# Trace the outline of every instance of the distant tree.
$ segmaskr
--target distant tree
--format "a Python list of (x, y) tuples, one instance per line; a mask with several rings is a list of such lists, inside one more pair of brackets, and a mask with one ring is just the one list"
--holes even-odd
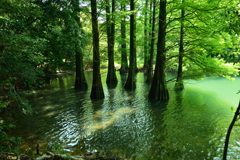
[(75, 89), (83, 90), (87, 89), (88, 86), (85, 78), (83, 66), (83, 55), (82, 50), (78, 50), (80, 51), (76, 51), (75, 55), (76, 61), (76, 72), (75, 85)]
[[(148, 61), (149, 57), (149, 53), (148, 50), (149, 52), (148, 46), (149, 48), (149, 36), (148, 29), (149, 25), (150, 24), (151, 24), (151, 19), (152, 20), (150, 16), (151, 16), (152, 8), (152, 1), (150, 0), (150, 10), (149, 7), (149, 0), (146, 0), (145, 3), (144, 8), (143, 12), (144, 10), (144, 44), (143, 48), (144, 56), (144, 63), (143, 68), (146, 70), (149, 66)], [(149, 23), (147, 22), (150, 21), (150, 23)]]
[(84, 38), (84, 35), (82, 27), (80, 20), (80, 16), (79, 15), (80, 11), (80, 7), (79, 2), (78, 0), (74, 0), (70, 1), (72, 2), (73, 11), (73, 15), (75, 22), (76, 25), (74, 26), (77, 27), (73, 30), (71, 31), (76, 31), (71, 35), (73, 35), (75, 46), (75, 54), (76, 64), (75, 62), (76, 68), (76, 72), (75, 85), (75, 89), (77, 89), (84, 90), (88, 88), (84, 73), (83, 62), (83, 55), (82, 51)]
[(121, 1), (121, 10), (123, 13), (123, 15), (121, 15), (121, 63), (120, 74), (124, 74), (127, 73), (128, 65), (127, 52), (126, 37), (126, 18), (125, 14), (126, 8), (125, 2)]
[(40, 69), (44, 71), (46, 80), (50, 80), (53, 74), (56, 74), (57, 71), (72, 71), (72, 68), (74, 68), (75, 62), (76, 43), (77, 43), (81, 40), (76, 37), (80, 32), (76, 16), (78, 13), (75, 6), (73, 6), (74, 0), (60, 1), (47, 0), (45, 1), (40, 0), (36, 0), (36, 4), (40, 6), (43, 13), (43, 16), (39, 20), (40, 22), (38, 26), (35, 30), (35, 35), (45, 38), (47, 43), (47, 46), (42, 54), (45, 58), (39, 66)]
[(165, 0), (161, 0), (160, 3), (159, 22), (158, 40), (157, 53), (156, 62), (152, 84), (148, 95), (149, 99), (153, 99), (161, 101), (166, 101), (169, 99), (169, 95), (168, 90), (166, 85), (165, 70), (166, 53), (165, 46), (166, 40), (165, 42), (166, 30), (166, 5), (167, 1)]
[[(179, 48), (179, 52), (177, 56), (180, 58), (178, 67), (185, 66), (178, 69), (178, 73), (177, 82), (175, 86), (177, 88), (183, 88), (183, 83), (182, 79), (199, 79), (203, 78), (207, 76), (221, 76), (229, 78), (229, 75), (237, 75), (233, 65), (224, 65), (225, 61), (224, 62), (223, 58), (233, 56), (237, 54), (235, 47), (239, 45), (235, 42), (237, 41), (236, 34), (232, 35), (230, 33), (235, 31), (229, 32), (229, 21), (230, 15), (226, 14), (229, 9), (236, 5), (237, 1), (221, 1), (221, 3), (214, 1), (210, 5), (206, 2), (200, 2), (193, 4), (186, 0), (184, 0), (180, 6), (182, 16), (177, 15), (177, 19), (180, 23), (180, 39), (178, 44)], [(182, 60), (181, 60), (184, 56), (184, 64)]]
[(108, 86), (116, 86), (117, 82), (118, 82), (115, 71), (114, 60), (114, 53), (115, 35), (115, 20), (114, 16), (115, 8), (115, 0), (112, 0), (111, 7), (112, 5), (112, 13), (110, 10), (110, 5), (109, 0), (106, 0), (106, 18), (107, 28), (106, 26), (107, 32), (108, 56), (108, 69), (106, 82)]
[(124, 88), (125, 86), (125, 89), (131, 90), (136, 88), (136, 81), (135, 77), (136, 73), (136, 50), (135, 41), (136, 37), (135, 32), (136, 27), (135, 24), (135, 4), (134, 0), (130, 0), (130, 9), (131, 13), (130, 18), (130, 66), (128, 72), (128, 76)]
[(102, 85), (100, 69), (100, 61), (99, 44), (99, 40), (98, 23), (97, 5), (97, 1), (95, 0), (91, 0), (91, 8), (92, 24), (93, 42), (93, 78), (92, 83), (91, 96), (90, 94), (91, 99), (102, 99), (104, 98), (104, 94)]
[[(183, 9), (181, 9), (181, 16), (180, 25), (181, 23), (180, 30), (180, 36), (179, 49), (178, 64), (177, 77), (175, 85), (175, 90), (180, 90), (184, 89), (183, 78), (183, 63), (184, 47), (183, 39), (184, 37), (184, 22), (185, 10)], [(184, 2), (184, 0), (182, 0), (182, 5)]]
[(152, 76), (153, 68), (153, 57), (154, 53), (155, 39), (155, 22), (156, 16), (155, 18), (156, 14), (156, 0), (153, 0), (153, 11), (151, 20), (152, 24), (152, 29), (150, 34), (151, 42), (150, 40), (150, 45), (149, 58), (147, 58), (147, 64), (148, 64), (146, 68), (147, 77), (146, 82), (146, 83), (150, 83), (152, 82), (153, 74)]

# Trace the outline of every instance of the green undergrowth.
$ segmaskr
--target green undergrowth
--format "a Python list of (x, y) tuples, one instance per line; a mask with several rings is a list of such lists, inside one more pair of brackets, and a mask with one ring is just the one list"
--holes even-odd
[[(21, 143), (22, 139), (21, 137), (9, 137), (7, 133), (8, 130), (16, 126), (12, 125), (14, 124), (10, 124), (6, 123), (0, 116), (0, 154), (3, 153), (9, 153), (20, 154), (20, 150), (18, 148)], [(4, 108), (8, 105), (8, 102), (3, 102), (0, 98), (0, 114)]]

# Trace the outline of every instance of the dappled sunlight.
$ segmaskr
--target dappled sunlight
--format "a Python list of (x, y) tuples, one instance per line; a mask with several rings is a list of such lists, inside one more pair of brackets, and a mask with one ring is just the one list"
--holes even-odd
[(46, 114), (45, 113), (45, 117), (50, 117), (55, 115), (59, 113), (57, 112), (51, 112)]
[[(189, 80), (185, 82), (185, 90), (176, 92), (171, 88), (172, 84), (168, 85), (171, 98), (167, 104), (150, 102), (147, 97), (149, 86), (143, 84), (143, 73), (137, 74), (137, 88), (133, 91), (124, 91), (121, 81), (116, 88), (109, 89), (105, 87), (105, 99), (101, 101), (92, 101), (89, 96), (90, 91), (84, 92), (77, 92), (72, 89), (72, 86), (67, 87), (61, 83), (62, 88), (54, 89), (44, 90), (44, 94), (38, 94), (32, 102), (38, 114), (34, 115), (31, 119), (20, 119), (17, 126), (22, 126), (22, 128), (17, 128), (18, 134), (29, 133), (24, 135), (24, 142), (21, 148), (26, 149), (30, 146), (34, 147), (38, 141), (42, 150), (51, 148), (57, 145), (61, 147), (64, 151), (76, 154), (82, 153), (93, 150), (102, 151), (109, 155), (115, 155), (128, 158), (145, 159), (175, 159), (183, 157), (186, 159), (203, 159), (207, 157), (212, 158), (220, 157), (222, 152), (226, 131), (232, 116), (231, 106), (235, 104), (238, 98), (236, 84), (238, 84), (240, 79), (236, 76), (236, 80), (231, 82), (219, 77), (207, 78), (201, 81)], [(230, 157), (235, 157), (240, 148), (239, 137), (239, 129), (235, 127), (231, 137), (229, 152)], [(39, 97), (45, 97), (40, 100)]]
[(57, 106), (48, 106), (42, 107), (42, 111), (53, 110), (58, 106), (60, 105), (55, 105)]
[(108, 113), (103, 112), (102, 110), (96, 111), (93, 117), (93, 119), (88, 119), (88, 121), (83, 124), (83, 135), (80, 135), (79, 139), (80, 138), (81, 138), (94, 132), (98, 130), (104, 129), (110, 126), (117, 122), (115, 121), (122, 120), (123, 116), (127, 114), (133, 114), (135, 111), (135, 109), (131, 108), (116, 108), (115, 111), (112, 111)]
[(52, 106), (48, 105), (46, 106), (41, 108), (40, 112), (41, 112), (45, 114), (42, 116), (46, 117), (50, 117), (55, 116), (60, 113), (63, 109), (62, 110), (60, 105), (50, 105)]

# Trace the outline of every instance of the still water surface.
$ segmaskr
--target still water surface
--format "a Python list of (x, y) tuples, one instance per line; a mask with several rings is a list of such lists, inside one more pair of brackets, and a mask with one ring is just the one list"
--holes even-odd
[[(42, 152), (60, 144), (64, 150), (73, 154), (80, 154), (88, 151), (93, 152), (98, 150), (103, 151), (108, 155), (130, 159), (147, 160), (209, 160), (207, 159), (221, 160), (226, 132), (233, 116), (231, 106), (237, 107), (240, 95), (237, 93), (240, 88), (240, 78), (238, 77), (232, 82), (222, 78), (210, 78), (200, 81), (196, 81), (190, 80), (185, 82), (185, 90), (176, 92), (172, 88), (174, 84), (169, 84), (170, 99), (168, 104), (156, 103), (150, 102), (147, 97), (149, 86), (144, 83), (145, 78), (143, 73), (137, 73), (136, 91), (126, 91), (122, 88), (127, 77), (122, 77), (118, 74), (118, 84), (116, 88), (109, 90), (104, 82), (105, 99), (100, 101), (91, 101), (90, 96), (90, 87), (88, 91), (83, 92), (74, 90), (74, 76), (61, 77), (54, 80), (50, 85), (43, 89), (38, 91), (29, 98), (33, 108), (39, 113), (32, 116), (26, 116), (16, 115), (17, 123), (17, 128), (13, 131), (12, 135), (23, 137), (24, 141), (21, 147), (22, 151), (35, 147), (36, 143), (40, 143), (40, 149)], [(228, 153), (229, 159), (240, 159), (240, 129), (235, 127), (231, 135), (231, 140)], [(89, 87), (91, 84), (92, 72), (86, 72), (85, 75), (88, 81)], [(102, 81), (105, 82), (106, 76), (106, 71), (102, 72)]]

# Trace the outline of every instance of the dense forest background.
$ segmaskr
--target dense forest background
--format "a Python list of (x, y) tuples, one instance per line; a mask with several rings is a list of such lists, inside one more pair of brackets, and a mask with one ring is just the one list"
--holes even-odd
[[(146, 0), (130, 1), (122, 0), (118, 1), (100, 0), (83, 1), (75, 0), (0, 0), (0, 109), (11, 107), (10, 102), (17, 102), (23, 113), (30, 113), (31, 109), (26, 99), (22, 98), (23, 90), (31, 90), (35, 88), (41, 88), (60, 72), (68, 72), (76, 74), (75, 89), (84, 90), (91, 87), (91, 99), (104, 99), (102, 83), (107, 83), (108, 87), (114, 88), (118, 81), (116, 77), (116, 70), (123, 74), (127, 74), (127, 79), (124, 87), (127, 91), (135, 89), (135, 76), (137, 72), (142, 71), (146, 73), (146, 83), (152, 84), (148, 98), (160, 101), (166, 101), (170, 98), (168, 94), (167, 83), (164, 72), (176, 72), (176, 78), (170, 80), (176, 82), (175, 89), (184, 89), (184, 79), (199, 79), (209, 76), (223, 76), (230, 79), (230, 76), (237, 76), (239, 72), (239, 63), (240, 59), (239, 48), (239, 32), (240, 28), (239, 17), (240, 3), (236, 0), (215, 0), (211, 1), (203, 0)], [(93, 77), (92, 86), (88, 86), (85, 79), (84, 72), (89, 69), (93, 70)], [(1, 120), (0, 125), (1, 139), (6, 140), (8, 139), (3, 129), (10, 127)], [(106, 80), (101, 79), (101, 67), (108, 68)], [(14, 143), (19, 141), (15, 139)]]

